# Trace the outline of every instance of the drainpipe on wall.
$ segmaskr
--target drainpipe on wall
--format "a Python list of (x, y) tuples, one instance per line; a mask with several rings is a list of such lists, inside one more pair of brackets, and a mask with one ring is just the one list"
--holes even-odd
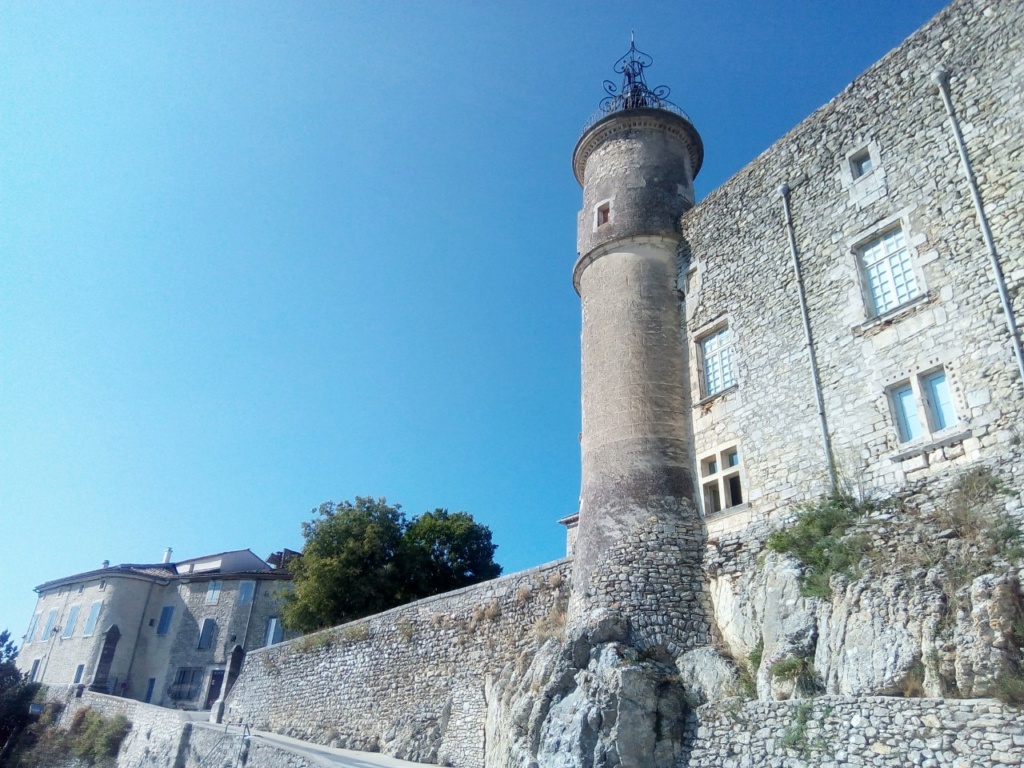
[(783, 201), (786, 228), (796, 282), (801, 315), (818, 413), (821, 434), (825, 451), (831, 489), (833, 493), (837, 492), (838, 484), (836, 468), (823, 400), (822, 389), (808, 313), (804, 286), (790, 208), (790, 196), (791, 190), (788, 184), (784, 183), (778, 189)]
[(1014, 351), (1021, 379), (1024, 383), (1024, 352), (1022, 346), (1021, 337), (988, 221), (984, 209), (983, 203), (954, 107), (949, 86), (950, 75), (945, 69), (937, 69), (931, 76), (932, 82), (937, 86), (947, 113), (962, 163), (962, 167), (969, 186), (981, 232), (986, 246)]

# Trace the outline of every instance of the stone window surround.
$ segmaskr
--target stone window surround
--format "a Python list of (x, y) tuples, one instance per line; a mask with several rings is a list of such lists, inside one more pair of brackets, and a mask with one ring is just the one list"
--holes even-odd
[[(747, 480), (743, 465), (742, 452), (739, 451), (739, 441), (734, 439), (720, 444), (712, 450), (704, 451), (697, 460), (696, 473), (698, 480), (700, 503), (704, 519), (718, 519), (742, 512), (749, 509)], [(705, 492), (705, 487), (713, 484), (717, 485), (723, 504), (726, 499), (726, 488), (723, 484), (732, 476), (738, 476), (743, 500), (738, 504), (725, 507), (712, 513), (708, 509)], [(735, 450), (738, 458), (735, 468), (722, 466), (722, 457), (731, 450)], [(704, 474), (705, 463), (711, 459), (717, 461), (719, 465), (714, 473)]]
[[(952, 356), (948, 354), (932, 357), (913, 367), (903, 369), (883, 382), (885, 409), (889, 419), (889, 429), (893, 445), (897, 446), (897, 451), (890, 456), (891, 461), (900, 462), (943, 447), (961, 442), (971, 436), (971, 431), (963, 414), (968, 413), (956, 370), (951, 364)], [(921, 390), (921, 383), (924, 378), (940, 369), (945, 372), (957, 419), (956, 423), (938, 431), (932, 431), (930, 421), (927, 415), (922, 424), (922, 437), (901, 443), (890, 394), (898, 385), (909, 382), (914, 390), (915, 401), (923, 415), (926, 410)]]
[[(593, 231), (597, 232), (599, 227), (611, 223), (614, 195), (612, 197), (597, 201), (594, 206), (593, 223)], [(601, 216), (602, 209), (607, 210), (607, 219), (602, 223)]]
[[(734, 392), (738, 389), (737, 340), (731, 314), (727, 313), (721, 315), (699, 327), (692, 334), (694, 350), (693, 357), (695, 368), (692, 374), (696, 385), (693, 389), (701, 395), (700, 399), (693, 404), (694, 408), (703, 406), (724, 396)], [(734, 381), (731, 385), (710, 394), (705, 394), (706, 390), (704, 378), (704, 362), (701, 348), (702, 340), (728, 327), (733, 333), (731, 344), (732, 348), (732, 361)]]
[[(893, 320), (911, 308), (930, 298), (928, 286), (921, 268), (918, 246), (923, 245), (926, 241), (923, 234), (916, 234), (909, 224), (909, 215), (917, 206), (911, 206), (876, 222), (869, 228), (861, 231), (846, 241), (846, 249), (853, 260), (860, 291), (864, 320), (854, 327), (854, 332), (862, 332), (875, 324)], [(863, 248), (897, 228), (903, 229), (907, 253), (912, 267), (918, 293), (906, 301), (882, 313), (873, 314), (871, 310), (873, 304), (870, 290), (862, 263), (862, 252)]]
[[(880, 147), (874, 140), (866, 140), (858, 143), (855, 148), (846, 153), (843, 165), (843, 181), (847, 186), (860, 185), (866, 184), (873, 175), (882, 169)], [(870, 162), (870, 169), (860, 174), (856, 173), (859, 159), (866, 156)]]
[[(880, 146), (873, 139), (862, 139), (854, 144), (854, 148), (847, 152), (840, 164), (839, 181), (848, 194), (852, 204), (862, 209), (887, 196), (886, 173), (882, 162)], [(869, 170), (859, 175), (855, 175), (855, 161), (866, 154), (870, 160), (871, 166)]]

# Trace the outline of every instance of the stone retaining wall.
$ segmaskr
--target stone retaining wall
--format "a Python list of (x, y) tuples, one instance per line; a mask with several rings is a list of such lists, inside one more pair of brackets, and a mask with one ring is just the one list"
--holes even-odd
[(855, 766), (898, 767), (1005, 768), (1024, 764), (1024, 723), (1019, 712), (991, 700), (965, 700), (822, 697), (810, 700), (786, 702), (736, 702), (734, 706), (706, 707), (697, 712), (700, 721), (696, 746), (690, 756), (689, 768), (739, 768), (743, 766), (763, 766), (767, 768), (851, 768)]
[(199, 768), (203, 766), (226, 766), (243, 765), (247, 768), (323, 768), (334, 764), (326, 761), (300, 755), (294, 752), (251, 738), (244, 739), (240, 734), (225, 732), (224, 728), (205, 726), (193, 727), (183, 768)]
[(55, 698), (62, 701), (64, 707), (58, 722), (59, 727), (68, 729), (76, 712), (85, 708), (90, 708), (107, 717), (122, 715), (131, 723), (131, 729), (122, 743), (118, 756), (117, 768), (182, 768), (191, 728), (188, 716), (179, 711), (147, 704), (133, 700), (85, 691), (81, 697), (75, 697), (72, 688), (64, 699)]
[(401, 607), (364, 619), (250, 653), (228, 700), (224, 720), (245, 723), (255, 729), (274, 732), (330, 746), (382, 752), (406, 759), (464, 766), (481, 766), (484, 761), (484, 734), (487, 705), (485, 689), (488, 679), (537, 645), (536, 623), (545, 624), (554, 616), (556, 625), (568, 593), (570, 560), (560, 561)]

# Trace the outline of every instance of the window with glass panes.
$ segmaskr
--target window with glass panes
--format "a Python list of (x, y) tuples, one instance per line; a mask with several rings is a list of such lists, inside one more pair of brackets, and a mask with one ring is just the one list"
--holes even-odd
[(949, 429), (957, 425), (958, 419), (946, 370), (939, 369), (910, 378), (889, 388), (889, 399), (898, 438), (901, 443), (915, 441)]
[(699, 339), (700, 361), (701, 359), (703, 396), (709, 397), (733, 386), (736, 382), (733, 361), (733, 337), (730, 329), (727, 325)]
[(859, 253), (867, 291), (873, 314), (879, 315), (901, 306), (917, 296), (919, 291), (904, 233), (900, 227), (882, 235), (859, 249)]

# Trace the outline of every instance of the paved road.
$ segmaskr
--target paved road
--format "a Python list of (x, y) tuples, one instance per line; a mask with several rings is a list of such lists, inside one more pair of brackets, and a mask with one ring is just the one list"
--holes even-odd
[[(289, 750), (305, 757), (311, 758), (328, 766), (341, 766), (345, 768), (423, 768), (424, 764), (407, 761), (376, 753), (331, 748), (276, 734), (257, 731), (251, 731), (252, 742), (262, 741)], [(225, 730), (225, 726), (197, 722), (192, 726), (213, 730), (222, 734)], [(226, 731), (231, 734), (242, 734), (242, 728), (235, 726), (227, 726)]]

